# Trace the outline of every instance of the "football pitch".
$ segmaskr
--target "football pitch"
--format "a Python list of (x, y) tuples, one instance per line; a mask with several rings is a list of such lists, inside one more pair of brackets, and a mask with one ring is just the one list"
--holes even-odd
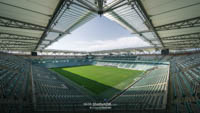
[(86, 88), (88, 90), (93, 93), (97, 96), (101, 96), (104, 98), (109, 98), (113, 96), (115, 94), (122, 91), (123, 90), (132, 83), (133, 83), (134, 79), (140, 75), (143, 71), (134, 70), (122, 69), (114, 67), (100, 66), (95, 66), (91, 65), (89, 66), (72, 67), (60, 68), (54, 68), (50, 69), (64, 76), (82, 87)]

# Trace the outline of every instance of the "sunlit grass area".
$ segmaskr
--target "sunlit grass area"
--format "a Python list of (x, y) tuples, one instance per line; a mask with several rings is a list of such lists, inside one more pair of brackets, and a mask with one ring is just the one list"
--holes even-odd
[(122, 69), (114, 67), (100, 66), (79, 66), (81, 67), (76, 67), (58, 68), (53, 68), (52, 70), (64, 76), (78, 84), (83, 87), (89, 90), (95, 94), (97, 95), (101, 95), (105, 92), (107, 96), (111, 96), (117, 92), (121, 91), (122, 90), (132, 83), (133, 83), (134, 79), (140, 75), (143, 71), (134, 70)]

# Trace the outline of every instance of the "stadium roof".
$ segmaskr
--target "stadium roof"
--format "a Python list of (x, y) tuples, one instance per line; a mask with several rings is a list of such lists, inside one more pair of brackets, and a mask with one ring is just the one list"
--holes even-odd
[(17, 51), (41, 51), (45, 48), (71, 32), (85, 23), (89, 21), (98, 15), (103, 15), (119, 24), (124, 27), (128, 30), (137, 35), (145, 41), (149, 43), (156, 48), (167, 48), (175, 50), (177, 49), (181, 49), (200, 48), (200, 0), (27, 0), (0, 0), (0, 50)]

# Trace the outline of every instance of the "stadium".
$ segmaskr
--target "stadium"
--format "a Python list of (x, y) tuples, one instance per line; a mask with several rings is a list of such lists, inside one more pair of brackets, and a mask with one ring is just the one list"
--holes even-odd
[[(122, 112), (129, 113), (200, 113), (200, 12), (200, 0), (0, 0), (0, 113), (120, 113)], [(133, 46), (125, 48), (111, 48), (91, 51), (83, 51), (64, 49), (66, 50), (52, 49), (47, 48), (72, 34), (76, 34), (75, 31), (91, 21), (96, 17), (105, 18), (115, 23), (143, 41), (150, 46), (138, 47)], [(104, 33), (103, 28), (99, 33)], [(123, 43), (128, 45), (128, 41)], [(87, 32), (93, 32), (92, 30)]]

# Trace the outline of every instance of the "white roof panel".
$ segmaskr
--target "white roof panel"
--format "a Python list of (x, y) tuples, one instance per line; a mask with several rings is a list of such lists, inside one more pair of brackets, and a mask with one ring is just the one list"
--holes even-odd
[[(12, 50), (24, 50), (28, 49), (28, 50), (32, 49), (33, 52), (38, 43), (42, 35), (47, 28), (49, 21), (52, 17), (57, 6), (59, 2), (59, 0), (12, 0), (0, 0), (0, 40), (2, 43), (2, 45), (7, 44), (7, 48), (4, 47), (3, 49)], [(7, 37), (5, 39), (4, 35), (5, 36)]]
[[(199, 45), (199, 42), (194, 39), (189, 40), (188, 36), (193, 36), (189, 34), (198, 33), (200, 32), (200, 25), (199, 27), (200, 21), (200, 1), (198, 0), (141, 0), (145, 10), (150, 18), (161, 39), (163, 39), (164, 46), (165, 45), (167, 45), (167, 48), (182, 48), (190, 46), (191, 49), (192, 45), (194, 48), (198, 47), (193, 45)], [(177, 41), (175, 38), (180, 36), (181, 34), (181, 37), (187, 36), (188, 37), (184, 39), (179, 38)], [(164, 40), (165, 37), (172, 37), (173, 35), (173, 38), (169, 40)]]
[(0, 26), (0, 33), (7, 33), (21, 35), (35, 37), (40, 38), (40, 36), (41, 36), (43, 32), (41, 31), (32, 30), (22, 29), (15, 28), (3, 27)]
[(184, 8), (179, 10), (175, 10), (175, 11), (163, 14), (161, 14), (157, 16), (152, 16), (151, 19), (152, 19), (155, 26), (158, 26), (166, 24), (175, 22), (188, 19), (196, 17), (199, 17), (200, 15), (200, 13), (196, 13), (199, 12), (200, 12), (200, 4), (198, 5), (196, 5), (192, 7)]
[[(133, 1), (129, 0), (109, 0), (108, 3), (101, 4), (100, 2), (94, 2), (97, 0), (75, 0), (71, 1), (57, 0), (0, 0), (0, 40), (3, 45), (9, 42), (8, 47), (3, 49), (9, 50), (9, 46), (13, 51), (14, 49), (21, 50), (29, 50), (34, 51), (37, 47), (37, 50), (43, 49), (49, 45), (63, 37), (95, 17), (99, 14), (102, 14), (108, 18), (116, 22), (134, 34), (136, 34), (144, 40), (148, 42), (155, 47), (161, 47), (165, 48), (165, 43), (169, 47), (170, 43), (174, 44), (178, 41), (172, 40), (171, 41), (161, 40), (165, 37), (175, 36), (180, 35), (187, 35), (193, 33), (200, 33), (200, 0), (137, 0)], [(191, 46), (195, 41), (190, 41), (187, 45), (191, 42)], [(178, 47), (177, 43), (173, 48)], [(179, 47), (184, 48), (184, 46), (182, 45)], [(8, 37), (7, 41), (5, 37)], [(182, 40), (183, 43), (186, 40)]]

